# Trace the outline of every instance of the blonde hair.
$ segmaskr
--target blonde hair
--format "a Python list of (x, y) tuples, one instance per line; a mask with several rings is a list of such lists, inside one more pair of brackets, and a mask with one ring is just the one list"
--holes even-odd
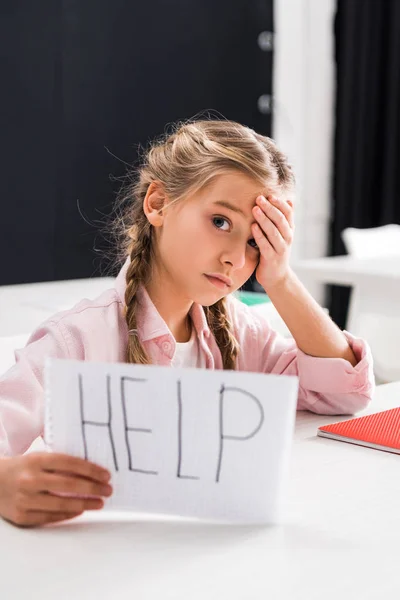
[[(146, 288), (151, 272), (151, 266), (154, 255), (152, 228), (143, 210), (143, 202), (150, 184), (155, 181), (161, 183), (169, 199), (175, 203), (196, 192), (211, 182), (217, 175), (230, 170), (242, 172), (258, 181), (272, 193), (290, 191), (294, 186), (294, 176), (285, 156), (278, 149), (273, 140), (235, 122), (224, 120), (198, 120), (178, 123), (172, 126), (173, 130), (152, 143), (144, 155), (140, 166), (128, 174), (129, 182), (125, 188), (118, 204), (126, 206), (115, 223), (123, 258), (130, 257), (130, 263), (126, 275), (125, 314), (129, 335), (126, 357), (128, 363), (150, 364), (151, 360), (139, 340), (137, 318), (138, 288), (142, 283)], [(221, 352), (224, 369), (234, 369), (239, 350), (227, 309), (226, 299), (223, 298), (214, 304), (204, 308), (207, 321)]]

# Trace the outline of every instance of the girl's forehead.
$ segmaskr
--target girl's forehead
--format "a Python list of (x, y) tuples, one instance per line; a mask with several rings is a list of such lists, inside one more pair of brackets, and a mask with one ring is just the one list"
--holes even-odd
[(261, 191), (267, 187), (266, 185), (247, 174), (239, 172), (235, 172), (227, 172), (216, 175), (211, 181), (209, 185), (210, 191), (216, 193), (220, 193), (221, 191), (225, 191), (235, 195), (237, 194), (250, 193), (261, 193)]
[(235, 207), (238, 212), (242, 211), (246, 217), (250, 217), (253, 206), (256, 204), (256, 200), (259, 195), (267, 196), (272, 195), (276, 196), (282, 199), (293, 200), (293, 194), (287, 193), (282, 189), (277, 190), (267, 182), (263, 182), (255, 179), (246, 174), (238, 172), (224, 172), (216, 175), (205, 185), (189, 194), (183, 200), (183, 202), (178, 202), (176, 206), (180, 211), (185, 205), (194, 208), (208, 208), (215, 203), (222, 205), (226, 203)]

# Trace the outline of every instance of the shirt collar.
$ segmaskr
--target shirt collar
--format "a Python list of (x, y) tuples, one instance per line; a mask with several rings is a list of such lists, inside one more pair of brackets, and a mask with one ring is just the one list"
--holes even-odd
[[(156, 308), (144, 286), (140, 285), (138, 292), (138, 298), (139, 302), (137, 319), (138, 325), (138, 333), (141, 341), (146, 341), (166, 335), (173, 337), (171, 332)], [(208, 338), (211, 334), (203, 307), (197, 303), (193, 303), (189, 313), (198, 336), (201, 334)], [(126, 274), (130, 261), (130, 257), (128, 257), (121, 269), (115, 281), (115, 288), (123, 305), (125, 305)]]

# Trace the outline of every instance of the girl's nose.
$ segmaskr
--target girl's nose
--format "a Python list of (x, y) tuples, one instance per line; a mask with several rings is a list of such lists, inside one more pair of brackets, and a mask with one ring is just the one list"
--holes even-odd
[(243, 268), (246, 262), (246, 249), (241, 246), (240, 244), (237, 244), (224, 253), (223, 262), (227, 262), (231, 264), (233, 269), (237, 270)]

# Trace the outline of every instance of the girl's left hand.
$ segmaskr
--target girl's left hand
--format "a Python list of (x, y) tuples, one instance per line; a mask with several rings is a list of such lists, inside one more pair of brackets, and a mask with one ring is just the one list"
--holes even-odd
[(293, 239), (294, 229), (292, 201), (288, 200), (282, 200), (272, 196), (257, 196), (256, 205), (253, 209), (253, 214), (257, 222), (252, 227), (254, 239), (258, 246), (260, 253), (259, 263), (255, 272), (257, 281), (266, 291), (285, 280), (290, 271), (289, 266), (290, 251)]

